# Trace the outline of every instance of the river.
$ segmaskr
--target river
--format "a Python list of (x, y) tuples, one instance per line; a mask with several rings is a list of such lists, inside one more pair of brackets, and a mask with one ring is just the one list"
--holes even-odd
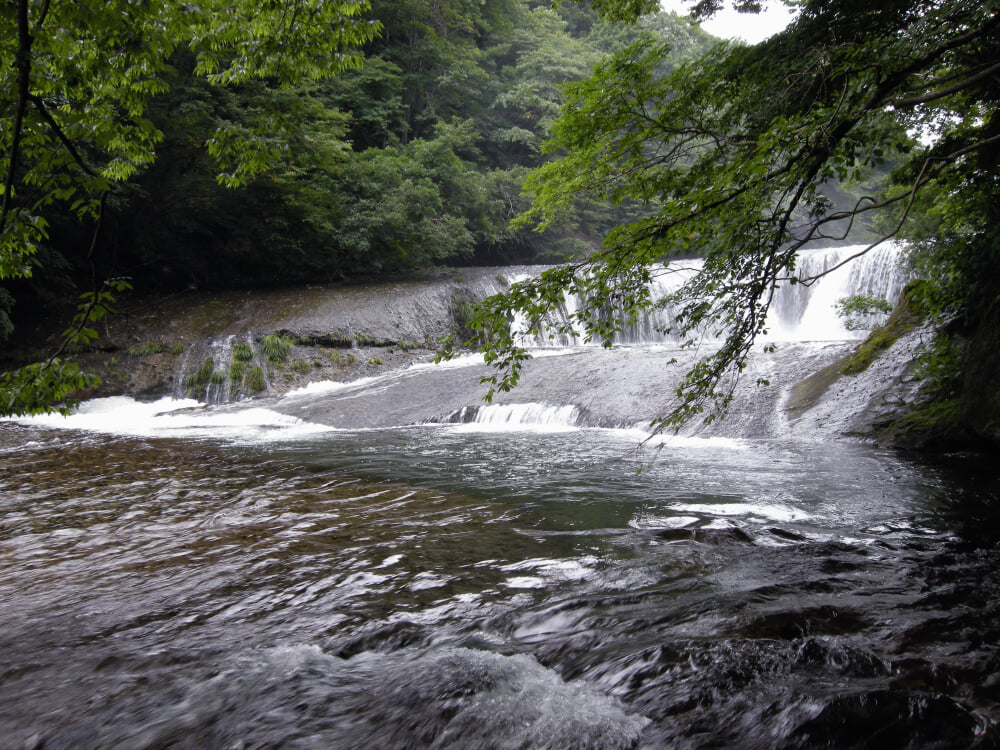
[[(175, 400), (143, 405), (124, 398), (91, 402), (75, 416), (0, 424), (0, 747), (23, 748), (988, 748), (1000, 746), (1000, 569), (998, 475), (994, 462), (975, 455), (907, 456), (817, 430), (785, 430), (780, 396), (750, 398), (727, 428), (648, 440), (635, 423), (654, 388), (626, 386), (674, 354), (660, 344), (610, 349), (553, 351), (537, 360), (537, 382), (511, 403), (461, 412), (481, 373), (472, 359), (441, 368), (424, 365), (363, 382), (319, 387), (275, 399), (206, 408)], [(850, 346), (823, 342), (789, 347), (787, 356), (814, 368)], [(552, 403), (553, 379), (580, 399)]]

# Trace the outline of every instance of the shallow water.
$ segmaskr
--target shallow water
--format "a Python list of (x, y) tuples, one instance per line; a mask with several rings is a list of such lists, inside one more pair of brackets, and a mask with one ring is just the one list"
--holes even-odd
[(843, 441), (672, 439), (659, 450), (639, 446), (635, 432), (599, 429), (491, 429), (482, 425), (431, 425), (350, 431), (294, 429), (277, 417), (272, 435), (237, 441), (247, 428), (180, 439), (115, 436), (0, 423), (0, 736), (4, 747), (86, 748), (249, 747), (333, 748), (997, 747), (1000, 713), (998, 471), (986, 461), (960, 454), (934, 464)]

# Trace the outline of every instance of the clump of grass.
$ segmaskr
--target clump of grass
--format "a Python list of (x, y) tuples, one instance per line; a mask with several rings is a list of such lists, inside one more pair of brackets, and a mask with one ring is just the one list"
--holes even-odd
[(304, 374), (309, 371), (309, 364), (302, 360), (297, 360), (291, 364), (291, 369), (295, 372), (300, 374)]
[(223, 385), (226, 383), (227, 379), (226, 373), (220, 370), (215, 370), (210, 374), (209, 379), (209, 383), (215, 385)]
[(289, 357), (296, 342), (291, 337), (279, 334), (267, 334), (261, 340), (261, 349), (268, 361), (275, 363), (285, 362)]
[(165, 344), (158, 342), (150, 342), (139, 346), (131, 347), (128, 351), (129, 355), (135, 357), (147, 356), (165, 352), (176, 355), (184, 351), (184, 345), (179, 343)]
[(234, 358), (230, 363), (229, 372), (229, 376), (230, 382), (235, 384), (237, 383), (241, 384), (248, 368), (248, 364)]
[(253, 347), (248, 343), (244, 342), (240, 342), (233, 345), (232, 356), (232, 362), (247, 363), (252, 361), (254, 356)]
[(332, 332), (323, 339), (330, 346), (342, 348), (350, 348), (355, 340), (348, 334), (337, 332)]
[(383, 363), (384, 362), (377, 357), (373, 356), (368, 359), (368, 364), (371, 365), (382, 365)]
[(212, 357), (207, 357), (195, 372), (188, 376), (185, 381), (186, 385), (191, 386), (204, 385), (209, 382), (214, 370), (214, 361)]
[(212, 380), (214, 372), (214, 361), (212, 357), (207, 357), (195, 372), (188, 376), (185, 380), (186, 391), (188, 396), (200, 399), (204, 397), (205, 393), (206, 387)]
[(244, 381), (244, 388), (249, 393), (257, 393), (264, 390), (266, 386), (263, 370), (260, 366), (254, 366), (247, 369)]
[(156, 342), (130, 348), (127, 353), (131, 356), (136, 357), (146, 356), (159, 353), (165, 351), (165, 345)]
[(343, 363), (343, 357), (339, 349), (334, 349), (329, 352), (329, 358), (332, 364), (339, 366)]

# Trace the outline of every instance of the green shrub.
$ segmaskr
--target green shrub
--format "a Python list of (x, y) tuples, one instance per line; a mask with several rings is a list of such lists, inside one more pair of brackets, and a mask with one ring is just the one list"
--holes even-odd
[(287, 360), (295, 344), (294, 340), (291, 337), (279, 334), (267, 334), (261, 340), (261, 348), (268, 361), (275, 363), (283, 362)]
[(233, 362), (248, 363), (253, 360), (254, 354), (252, 346), (245, 342), (240, 342), (233, 345), (232, 356)]
[(249, 393), (257, 393), (264, 390), (266, 386), (263, 370), (259, 365), (248, 368), (244, 381), (244, 388)]

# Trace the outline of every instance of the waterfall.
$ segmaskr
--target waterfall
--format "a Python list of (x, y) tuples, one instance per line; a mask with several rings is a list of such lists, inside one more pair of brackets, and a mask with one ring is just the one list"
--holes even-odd
[(776, 340), (817, 341), (862, 338), (863, 332), (848, 330), (836, 311), (836, 303), (843, 298), (861, 294), (895, 304), (907, 279), (900, 269), (900, 247), (887, 243), (849, 261), (867, 246), (853, 246), (810, 251), (800, 255), (796, 273), (799, 279), (808, 279), (825, 274), (809, 284), (787, 282), (778, 289), (769, 312), (769, 337)]
[(231, 334), (194, 345), (188, 349), (179, 366), (173, 393), (175, 398), (194, 398), (206, 404), (218, 404), (254, 395), (269, 388), (267, 361), (256, 345), (252, 333), (246, 333), (241, 335)]
[[(900, 249), (896, 244), (886, 243), (853, 259), (867, 246), (852, 246), (806, 251), (800, 254), (795, 272), (799, 279), (815, 279), (806, 283), (785, 282), (778, 287), (769, 311), (768, 339), (784, 341), (829, 341), (861, 338), (863, 332), (848, 330), (838, 315), (836, 307), (838, 300), (856, 295), (864, 295), (895, 304), (906, 280), (899, 267)], [(614, 345), (629, 345), (677, 342), (677, 338), (667, 332), (673, 326), (673, 313), (669, 306), (655, 306), (634, 323), (627, 323), (622, 312), (611, 308), (602, 313), (621, 322), (620, 330), (613, 338)], [(521, 344), (529, 348), (577, 346), (587, 343), (584, 330), (574, 316), (581, 307), (581, 300), (567, 294), (562, 305), (551, 316), (539, 335), (521, 334)], [(663, 300), (701, 269), (702, 261), (695, 259), (653, 268), (650, 298), (655, 303)], [(528, 327), (524, 319), (515, 319), (515, 330), (525, 331)], [(572, 329), (572, 334), (552, 332)]]
[(581, 413), (578, 407), (571, 405), (554, 405), (546, 403), (528, 402), (530, 403), (496, 404), (462, 407), (437, 422), (483, 427), (491, 431), (534, 429), (551, 431), (576, 427), (580, 423)]

